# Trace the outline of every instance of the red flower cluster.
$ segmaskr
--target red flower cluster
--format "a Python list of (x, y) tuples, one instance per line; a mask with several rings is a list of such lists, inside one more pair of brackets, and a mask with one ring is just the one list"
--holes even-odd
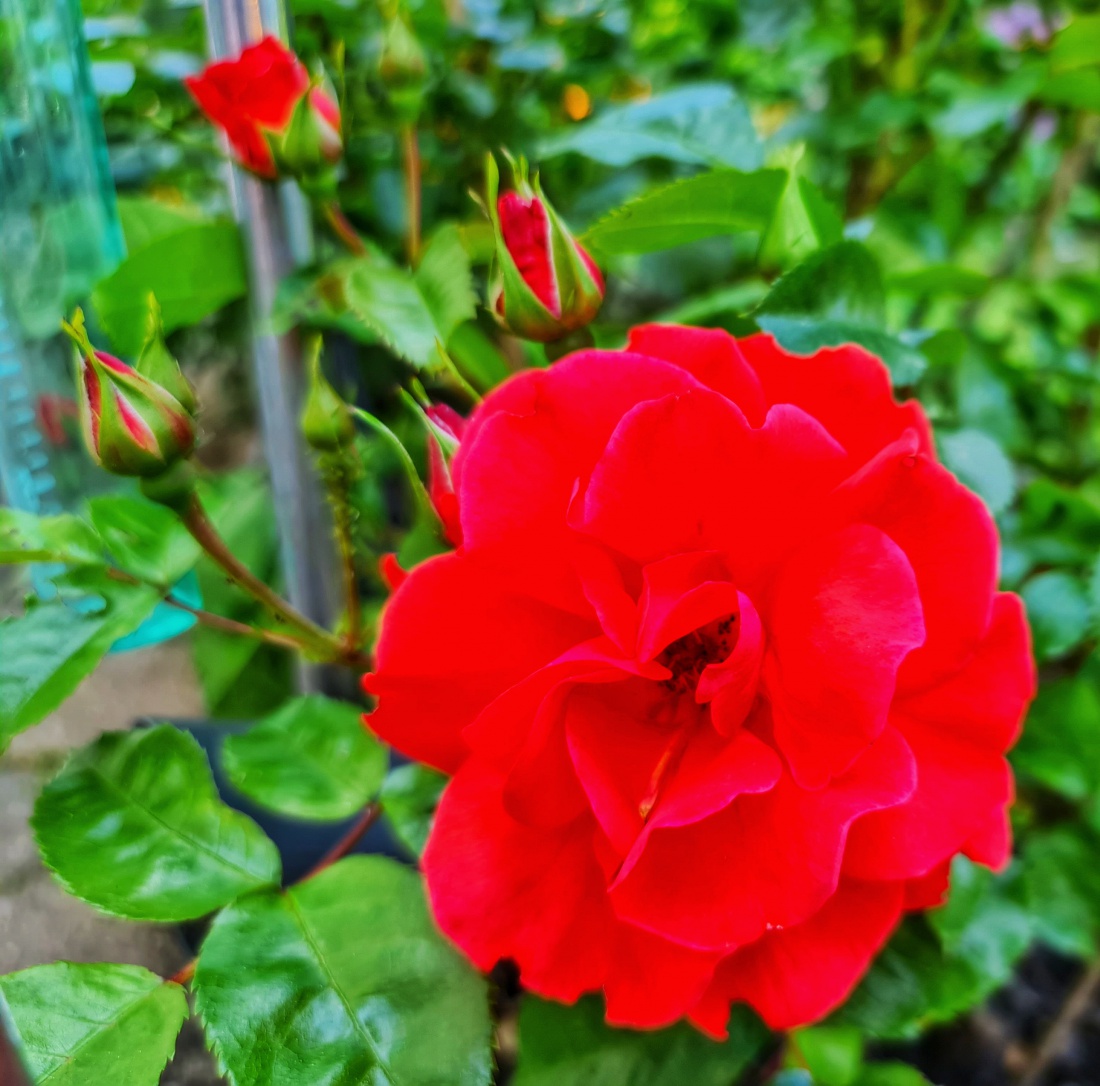
[(309, 75), (299, 59), (276, 38), (268, 37), (244, 49), (238, 57), (210, 64), (199, 74), (185, 80), (187, 87), (206, 116), (225, 132), (234, 153), (245, 168), (262, 177), (275, 178), (279, 171), (273, 144), (285, 142), (295, 111), (308, 93), (307, 105), (314, 138), (323, 156), (330, 161), (338, 160), (342, 151), (340, 112), (337, 103), (320, 87), (310, 88)]
[(792, 357), (763, 335), (737, 342), (724, 332), (652, 326), (635, 329), (625, 352), (584, 351), (506, 382), (473, 413), (453, 466), (463, 546), (415, 568), (388, 605), (368, 691), (379, 698), (370, 727), (404, 753), (451, 773), (423, 862), (439, 926), (482, 968), (513, 958), (528, 989), (563, 1002), (602, 988), (610, 1022), (652, 1028), (686, 1016), (711, 1035), (723, 1035), (731, 1001), (748, 1001), (776, 1029), (815, 1021), (844, 999), (905, 911), (940, 902), (955, 854), (998, 868), (1008, 858), (1012, 776), (1005, 758), (1035, 687), (1026, 622), (1017, 596), (997, 592), (997, 536), (982, 502), (936, 462), (927, 420), (917, 403), (896, 404), (882, 363), (855, 346)]

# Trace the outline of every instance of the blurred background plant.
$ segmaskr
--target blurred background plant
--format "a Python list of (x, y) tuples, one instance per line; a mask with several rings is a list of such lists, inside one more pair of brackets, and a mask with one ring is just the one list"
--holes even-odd
[[(429, 454), (413, 398), (470, 409), (470, 390), (486, 391), (519, 366), (546, 364), (543, 347), (511, 337), (484, 307), (495, 246), (491, 226), (467, 190), (485, 197), (485, 156), (504, 147), (537, 165), (543, 190), (606, 275), (607, 294), (592, 332), (598, 345), (619, 346), (629, 325), (652, 319), (770, 332), (792, 351), (859, 341), (887, 361), (899, 395), (918, 395), (934, 419), (941, 458), (988, 503), (1003, 533), (1002, 582), (1027, 601), (1043, 683), (1015, 761), (1019, 858), (998, 878), (959, 859), (949, 906), (906, 924), (836, 1021), (794, 1039), (775, 1083), (876, 1086), (920, 1082), (909, 1069), (864, 1063), (865, 1052), (918, 1064), (934, 1082), (974, 1086), (1012, 1081), (1100, 1083), (1100, 478), (1100, 5), (1088, 2), (992, 4), (968, 0), (675, 0), (291, 0), (295, 49), (310, 67), (330, 74), (343, 114), (345, 158), (333, 191), (354, 234), (351, 252), (319, 224), (312, 257), (282, 287), (274, 325), (326, 333), (331, 382), (399, 435), (424, 479)], [(244, 269), (229, 213), (218, 140), (181, 83), (205, 64), (203, 10), (189, 0), (84, 0), (85, 26), (129, 257), (107, 277), (82, 291), (116, 352), (133, 356), (142, 343), (146, 293), (159, 297), (170, 345), (204, 402), (202, 457), (224, 499), (223, 533), (249, 548), (248, 565), (270, 575), (276, 547), (269, 502), (254, 483)], [(530, 1048), (515, 1086), (578, 1082), (601, 1066), (628, 1068), (617, 1081), (728, 1083), (736, 1070), (689, 1062), (680, 1077), (654, 1044), (606, 1032), (583, 1008), (574, 1015), (530, 1001), (520, 1026)], [(387, 592), (375, 561), (391, 551), (405, 567), (443, 546), (438, 526), (406, 490), (405, 466), (389, 435), (374, 429), (355, 438), (364, 469), (351, 480), (352, 526), (370, 624)], [(211, 716), (259, 717), (289, 696), (291, 675), (278, 648), (201, 628), (191, 637)], [(197, 574), (207, 606), (247, 622), (255, 614), (200, 562)]]

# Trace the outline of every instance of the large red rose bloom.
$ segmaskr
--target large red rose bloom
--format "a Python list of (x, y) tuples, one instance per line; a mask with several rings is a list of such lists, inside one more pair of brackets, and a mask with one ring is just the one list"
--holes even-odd
[(747, 1001), (776, 1029), (813, 1022), (845, 998), (906, 910), (938, 903), (956, 853), (996, 868), (1008, 858), (1012, 777), (1005, 759), (1035, 686), (1028, 631), (1019, 599), (996, 591), (998, 536), (983, 503), (936, 462), (927, 421), (917, 403), (895, 403), (883, 364), (855, 346), (792, 357), (763, 335), (736, 341), (724, 332), (652, 325), (634, 330), (626, 352), (584, 351), (514, 378), (488, 397), (471, 418), (453, 467), (463, 545), (416, 568), (388, 604), (368, 691), (379, 699), (369, 725), (400, 751), (452, 774), (423, 860), (431, 901), (439, 926), (483, 969), (513, 958), (528, 990), (565, 1002), (602, 988), (610, 1023), (653, 1028), (686, 1016), (712, 1035), (723, 1035), (732, 1001)]

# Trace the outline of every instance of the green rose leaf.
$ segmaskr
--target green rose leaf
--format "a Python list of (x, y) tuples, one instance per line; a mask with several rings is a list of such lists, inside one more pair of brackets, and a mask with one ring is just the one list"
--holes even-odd
[(78, 964), (63, 962), (30, 968), (0, 978), (0, 1007), (12, 1022), (32, 1082), (52, 1086), (83, 1086), (111, 1082), (122, 1086), (155, 1086), (174, 1050), (176, 1037), (189, 1011), (182, 987), (164, 981), (142, 967), (114, 964)]
[(266, 808), (297, 818), (334, 821), (347, 818), (363, 808), (378, 793), (387, 769), (387, 752), (364, 728), (359, 707), (316, 695), (296, 698), (244, 734), (229, 736), (223, 746), (223, 766), (234, 787)]
[(128, 495), (109, 495), (92, 499), (87, 505), (91, 521), (120, 567), (139, 579), (169, 588), (194, 566), (202, 553), (199, 545), (171, 511), (165, 507), (144, 499)]
[(930, 1086), (929, 1081), (915, 1068), (899, 1062), (865, 1065), (854, 1086)]
[(60, 705), (97, 666), (115, 641), (137, 629), (153, 610), (161, 597), (154, 589), (111, 582), (104, 577), (95, 577), (83, 582), (89, 593), (72, 606), (60, 599), (30, 604), (21, 617), (0, 620), (0, 752), (16, 734), (35, 724)]
[(927, 366), (924, 355), (885, 330), (885, 292), (879, 267), (870, 252), (858, 242), (847, 240), (817, 251), (778, 280), (753, 315), (760, 328), (773, 335), (783, 348), (797, 354), (811, 354), (822, 348), (856, 343), (882, 359), (889, 369), (895, 385), (913, 384)]
[(1097, 950), (1097, 937), (1100, 933), (1100, 839), (1095, 831), (1085, 826), (1064, 825), (1052, 830), (1032, 833), (1026, 840), (1023, 859), (1023, 882), (1027, 907), (1037, 938), (1060, 953), (1085, 958), (1093, 958)]
[(769, 1036), (760, 1021), (744, 1007), (735, 1007), (726, 1042), (715, 1042), (686, 1024), (651, 1032), (613, 1029), (604, 1023), (602, 1002), (590, 996), (570, 1007), (526, 996), (520, 1012), (520, 1055), (514, 1086), (591, 1086), (599, 1084), (642, 1083), (652, 1086), (730, 1086), (759, 1053)]
[(381, 795), (384, 815), (398, 839), (419, 859), (426, 844), (439, 800), (447, 781), (443, 774), (419, 764), (411, 764), (396, 767), (386, 776)]
[(92, 295), (94, 307), (116, 350), (124, 355), (137, 355), (144, 338), (148, 295), (152, 291), (161, 306), (165, 332), (196, 323), (247, 292), (247, 281), (237, 225), (227, 221), (193, 223), (161, 235), (128, 257), (112, 274), (98, 283)]
[(353, 856), (289, 890), (258, 893), (240, 899), (218, 916), (202, 948), (194, 979), (195, 1003), (222, 1069), (233, 1086), (313, 1086), (320, 1082), (371, 1083), (380, 1086), (486, 1086), (491, 1075), (490, 1025), (486, 984), (434, 930), (418, 874), (384, 858)]
[(791, 1048), (791, 1058), (801, 1059), (812, 1073), (813, 1081), (820, 1086), (853, 1086), (861, 1069), (863, 1057), (863, 1040), (860, 1031), (855, 1027), (824, 1026), (798, 1031), (792, 1035)]
[(131, 919), (177, 921), (202, 917), (247, 891), (279, 883), (281, 863), (275, 846), (250, 819), (224, 805), (218, 798), (206, 756), (192, 736), (164, 724), (153, 729), (107, 734), (77, 753), (41, 794), (31, 821), (44, 860), (70, 892), (106, 912)]
[(472, 284), (470, 259), (463, 244), (458, 225), (446, 223), (431, 236), (414, 274), (416, 284), (432, 317), (439, 341), (446, 345), (459, 325), (475, 317), (477, 304)]
[(104, 559), (102, 543), (92, 528), (84, 520), (69, 514), (43, 517), (11, 508), (0, 508), (0, 564), (15, 564), (33, 562), (56, 563), (78, 566), (83, 565), (103, 565)]
[(1021, 591), (1031, 625), (1036, 655), (1041, 662), (1067, 655), (1082, 642), (1088, 633), (1091, 615), (1087, 592), (1080, 580), (1071, 574), (1059, 571), (1048, 571), (1030, 579), (1023, 587)]
[(784, 170), (768, 169), (745, 173), (734, 170), (717, 170), (659, 188), (623, 205), (600, 220), (581, 239), (582, 243), (605, 254), (642, 253), (670, 248), (706, 238), (741, 232), (762, 232), (771, 222), (787, 176)]
[(700, 83), (681, 87), (639, 102), (607, 108), (591, 121), (547, 138), (539, 145), (538, 158), (545, 160), (571, 151), (612, 167), (623, 167), (651, 157), (687, 164), (756, 168), (762, 160), (762, 150), (746, 105), (728, 84)]

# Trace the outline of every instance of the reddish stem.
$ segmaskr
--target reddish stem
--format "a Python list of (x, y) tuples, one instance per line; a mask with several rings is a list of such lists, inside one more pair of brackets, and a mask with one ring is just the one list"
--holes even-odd
[(333, 848), (308, 872), (298, 881), (305, 882), (319, 874), (347, 855), (353, 849), (372, 827), (381, 815), (383, 806), (375, 801), (366, 807), (357, 821)]

